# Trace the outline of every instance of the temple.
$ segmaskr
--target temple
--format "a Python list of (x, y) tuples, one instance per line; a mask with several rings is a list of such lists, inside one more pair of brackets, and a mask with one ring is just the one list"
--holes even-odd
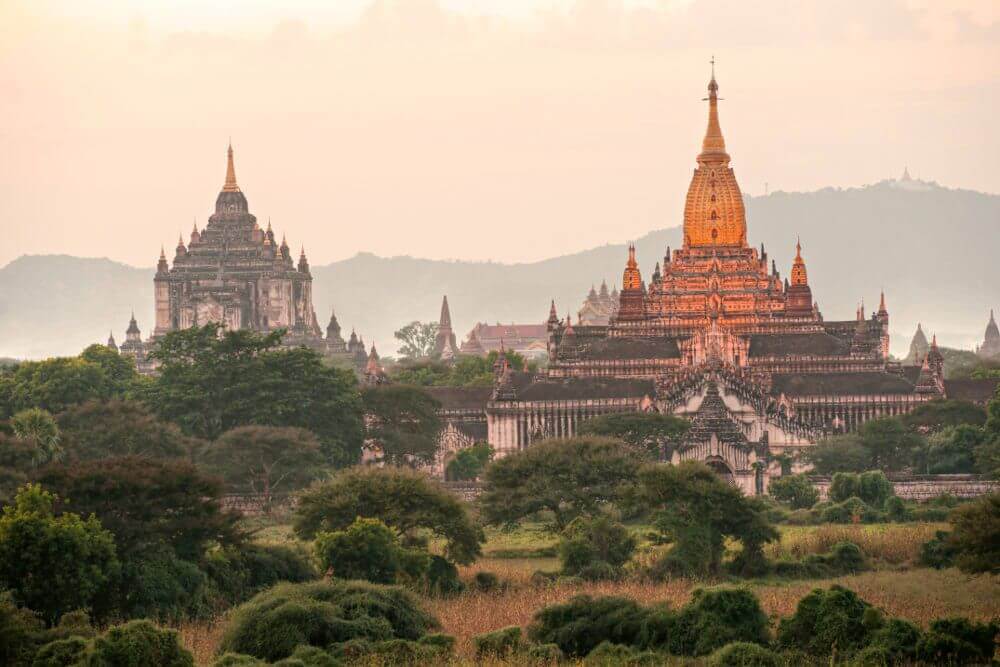
[(195, 223), (187, 243), (179, 237), (171, 266), (162, 248), (154, 278), (155, 328), (149, 341), (142, 342), (134, 314), (120, 352), (135, 358), (141, 373), (154, 370), (146, 355), (151, 344), (168, 332), (215, 322), (229, 329), (248, 329), (263, 333), (284, 329), (286, 334), (282, 342), (284, 346), (307, 346), (325, 355), (349, 360), (361, 374), (369, 363), (363, 342), (353, 334), (351, 343), (344, 343), (336, 316), (332, 314), (324, 336), (314, 311), (310, 268), (303, 246), (296, 264), (284, 236), (279, 244), (269, 221), (266, 230), (261, 228), (236, 180), (233, 149), (230, 143), (227, 152), (227, 162), (224, 182), (206, 226), (200, 231)]
[(991, 308), (989, 321), (985, 331), (983, 343), (977, 348), (976, 353), (980, 358), (990, 360), (995, 359), (1000, 360), (1000, 329), (997, 324), (995, 319), (993, 310)]
[(749, 245), (745, 208), (720, 125), (718, 85), (713, 74), (708, 86), (708, 123), (684, 205), (683, 246), (667, 252), (646, 281), (630, 245), (616, 305), (607, 304), (606, 287), (589, 295), (575, 322), (560, 318), (553, 303), (545, 326), (548, 367), (538, 375), (513, 371), (500, 348), (492, 391), (450, 389), (436, 392), (447, 425), (442, 443), (442, 462), (449, 457), (449, 449), (474, 440), (483, 428), (498, 457), (522, 449), (543, 438), (573, 436), (584, 419), (617, 412), (654, 411), (687, 417), (693, 426), (683, 439), (664, 448), (663, 458), (674, 462), (691, 459), (703, 460), (747, 493), (765, 493), (770, 476), (781, 474), (775, 456), (800, 452), (827, 435), (852, 431), (869, 419), (903, 414), (923, 403), (949, 394), (936, 339), (908, 367), (889, 360), (889, 315), (884, 294), (869, 317), (860, 303), (853, 319), (825, 320), (808, 279), (806, 247), (790, 232), (789, 244), (796, 252), (788, 277), (783, 277), (764, 249)]

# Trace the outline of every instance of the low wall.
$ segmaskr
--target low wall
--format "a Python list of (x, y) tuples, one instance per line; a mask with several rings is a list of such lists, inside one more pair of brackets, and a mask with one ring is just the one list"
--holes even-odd
[[(973, 498), (1000, 490), (1000, 483), (977, 475), (959, 475), (888, 475), (896, 495), (907, 500), (926, 500), (945, 494), (960, 498)], [(809, 480), (819, 492), (822, 500), (826, 500), (831, 482), (831, 476), (810, 476)]]

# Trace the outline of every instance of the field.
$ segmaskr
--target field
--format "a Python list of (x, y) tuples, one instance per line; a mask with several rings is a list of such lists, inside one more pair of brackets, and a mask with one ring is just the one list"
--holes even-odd
[[(838, 583), (856, 591), (861, 597), (891, 615), (906, 618), (925, 626), (934, 618), (956, 614), (982, 620), (1000, 617), (1000, 577), (987, 575), (967, 576), (953, 569), (939, 571), (913, 566), (921, 544), (943, 525), (915, 523), (808, 527), (782, 527), (782, 541), (768, 546), (769, 558), (793, 557), (826, 551), (833, 543), (849, 540), (858, 544), (873, 563), (875, 570), (856, 575), (823, 580), (789, 581), (770, 579), (744, 582), (758, 596), (766, 613), (774, 620), (792, 613), (798, 600), (815, 587)], [(727, 582), (702, 582), (680, 579), (657, 584), (634, 579), (617, 582), (540, 584), (532, 583), (533, 572), (558, 569), (558, 562), (554, 555), (555, 539), (539, 525), (529, 524), (512, 532), (488, 531), (483, 558), (460, 572), (465, 580), (482, 570), (492, 572), (509, 584), (504, 591), (492, 593), (467, 592), (450, 599), (426, 598), (425, 607), (441, 621), (442, 631), (456, 636), (458, 663), (471, 662), (474, 654), (471, 638), (478, 634), (512, 625), (527, 626), (538, 608), (581, 594), (629, 596), (643, 603), (668, 601), (673, 608), (686, 603), (695, 587)], [(185, 624), (179, 628), (183, 642), (195, 654), (198, 665), (210, 665), (225, 624), (225, 617), (209, 622)], [(256, 536), (268, 542), (282, 542), (292, 538), (286, 525), (266, 526)], [(634, 528), (641, 536), (642, 526)]]

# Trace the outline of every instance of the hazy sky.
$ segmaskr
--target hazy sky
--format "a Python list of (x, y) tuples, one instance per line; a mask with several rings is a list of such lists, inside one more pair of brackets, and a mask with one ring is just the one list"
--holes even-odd
[(304, 241), (312, 263), (324, 263), (365, 250), (387, 255), (527, 261), (639, 236), (650, 230), (680, 224), (683, 199), (705, 124), (704, 95), (710, 55), (718, 59), (722, 125), (740, 184), (747, 193), (859, 185), (898, 175), (906, 164), (913, 175), (955, 187), (1000, 192), (996, 111), (1000, 106), (1000, 3), (993, 1), (706, 1), (363, 0), (0, 0), (0, 265), (22, 254), (62, 252), (152, 266), (162, 243), (170, 250), (196, 219), (203, 226), (223, 181), (226, 141), (232, 135), (238, 180), (259, 220), (269, 219), (296, 249)]

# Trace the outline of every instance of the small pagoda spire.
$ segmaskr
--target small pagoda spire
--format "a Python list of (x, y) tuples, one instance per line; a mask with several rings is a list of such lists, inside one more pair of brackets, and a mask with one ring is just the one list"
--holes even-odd
[(552, 299), (550, 305), (550, 310), (548, 319), (547, 323), (551, 325), (554, 324), (558, 324), (559, 320), (554, 302), (554, 299)]
[(234, 162), (234, 155), (232, 145), (230, 140), (227, 151), (227, 168), (225, 182), (222, 191), (225, 192), (241, 192), (236, 181)]
[(880, 299), (879, 308), (877, 312), (879, 316), (883, 316), (888, 314), (886, 305), (885, 298), (884, 290), (880, 290)]
[(801, 255), (801, 243), (799, 238), (797, 238), (796, 249), (796, 254), (791, 272), (791, 281), (792, 285), (808, 285), (807, 271), (805, 263)]
[(710, 62), (712, 69), (711, 77), (708, 87), (708, 97), (703, 99), (709, 101), (709, 118), (702, 150), (697, 159), (700, 164), (710, 163), (717, 164), (728, 164), (730, 158), (727, 153), (724, 139), (719, 121), (718, 110), (718, 85), (715, 79), (714, 70), (715, 61), (713, 56)]

